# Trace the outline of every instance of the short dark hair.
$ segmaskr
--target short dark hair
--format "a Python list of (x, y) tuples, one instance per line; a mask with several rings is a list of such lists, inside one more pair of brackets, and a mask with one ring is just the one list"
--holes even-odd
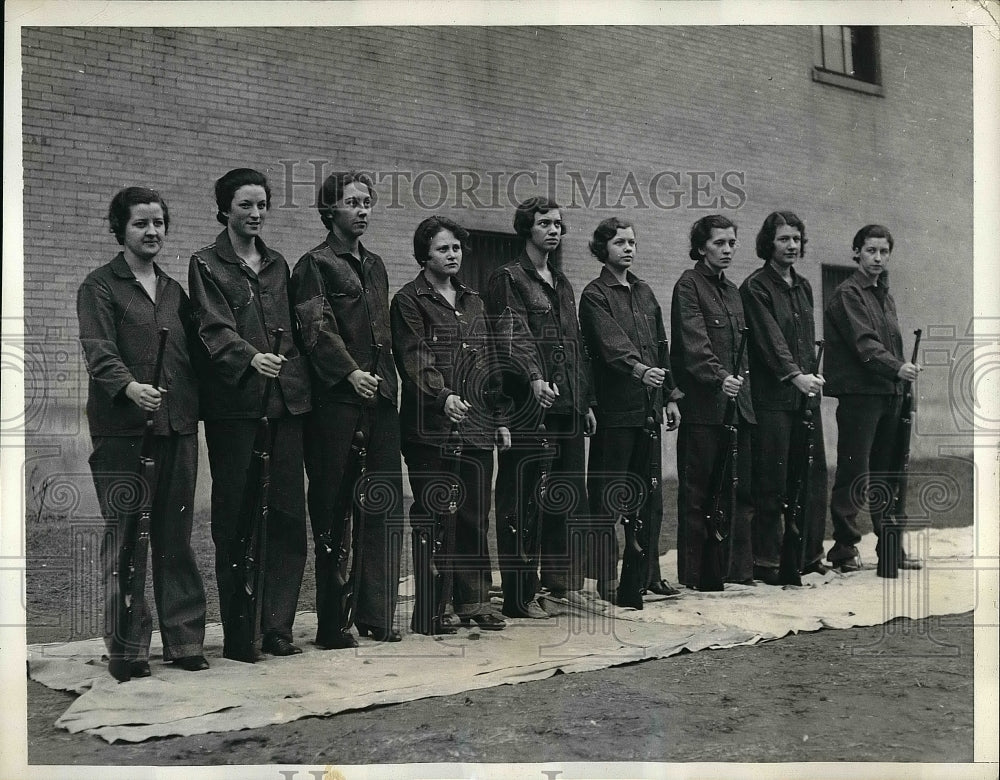
[(733, 229), (735, 233), (738, 229), (736, 224), (728, 218), (719, 214), (713, 214), (701, 218), (693, 224), (690, 233), (690, 242), (689, 257), (698, 263), (702, 258), (700, 252), (711, 237), (713, 229)]
[(438, 233), (444, 230), (451, 232), (462, 245), (463, 255), (469, 250), (468, 240), (470, 236), (470, 232), (449, 218), (435, 215), (421, 221), (415, 230), (413, 238), (413, 253), (416, 260), (421, 267), (425, 266), (429, 256), (429, 246)]
[(800, 257), (804, 257), (807, 242), (805, 226), (802, 220), (791, 211), (775, 211), (766, 217), (756, 237), (756, 254), (761, 260), (770, 261), (773, 255), (774, 241), (778, 228), (782, 226), (788, 226), (798, 229), (801, 235), (800, 252)]
[(110, 204), (108, 212), (109, 231), (114, 235), (119, 245), (123, 245), (126, 227), (131, 217), (131, 208), (135, 205), (156, 203), (160, 205), (163, 212), (165, 233), (169, 232), (169, 209), (164, 199), (154, 190), (143, 187), (129, 187), (119, 191), (113, 198)]
[(228, 225), (228, 218), (225, 214), (230, 208), (236, 192), (242, 187), (248, 185), (260, 186), (264, 189), (268, 208), (270, 207), (271, 197), (271, 191), (266, 177), (257, 170), (249, 168), (238, 168), (229, 171), (217, 180), (214, 187), (217, 206), (217, 221), (224, 225)]
[(619, 229), (635, 228), (631, 222), (615, 217), (609, 217), (601, 222), (597, 226), (589, 243), (590, 253), (601, 262), (607, 262), (609, 255), (606, 243), (616, 236)]
[[(534, 196), (519, 203), (516, 208), (513, 220), (513, 225), (516, 235), (526, 239), (530, 237), (536, 213), (546, 213), (553, 210), (561, 210), (560, 205), (554, 200), (544, 196)], [(562, 222), (560, 234), (564, 236), (567, 231), (565, 221)]]
[(885, 226), (877, 224), (870, 224), (861, 228), (855, 235), (852, 242), (852, 249), (856, 252), (860, 251), (868, 238), (884, 238), (888, 241), (890, 252), (893, 250), (894, 244), (893, 238), (889, 230)]
[(317, 194), (317, 208), (321, 219), (324, 225), (328, 230), (332, 230), (332, 209), (343, 197), (343, 193), (349, 183), (357, 183), (365, 185), (368, 189), (374, 204), (376, 197), (373, 181), (367, 173), (352, 170), (331, 173), (324, 181)]

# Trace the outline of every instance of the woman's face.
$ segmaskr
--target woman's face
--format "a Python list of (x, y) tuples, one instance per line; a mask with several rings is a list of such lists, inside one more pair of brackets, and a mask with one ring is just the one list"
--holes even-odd
[(228, 219), (228, 229), (236, 236), (246, 239), (252, 239), (260, 235), (267, 210), (267, 198), (264, 186), (248, 184), (240, 187), (234, 194), (229, 211), (225, 213)]
[(123, 251), (133, 259), (149, 263), (158, 254), (162, 247), (166, 233), (166, 226), (162, 206), (157, 202), (131, 205), (129, 219), (124, 232)]
[(450, 230), (441, 229), (432, 239), (428, 248), (428, 258), (424, 269), (433, 276), (441, 279), (453, 277), (460, 271), (463, 256), (461, 243)]

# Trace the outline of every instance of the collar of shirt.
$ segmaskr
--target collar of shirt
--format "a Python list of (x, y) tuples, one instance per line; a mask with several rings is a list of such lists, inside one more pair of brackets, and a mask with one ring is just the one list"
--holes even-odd
[[(339, 256), (345, 256), (353, 258), (357, 260), (352, 253), (350, 246), (331, 230), (326, 237), (326, 243), (334, 253)], [(359, 240), (358, 245), (358, 252), (363, 263), (368, 260), (370, 253)]]
[[(601, 283), (609, 287), (628, 287), (621, 283), (605, 265), (601, 271), (599, 278)], [(626, 271), (626, 280), (630, 286), (634, 286), (638, 282), (643, 281), (630, 271)]]
[(785, 288), (792, 289), (799, 286), (801, 279), (800, 275), (795, 271), (794, 267), (790, 267), (789, 270), (791, 277), (791, 283), (786, 282), (779, 272), (774, 268), (770, 261), (764, 263), (765, 272), (773, 281), (778, 282)]
[[(111, 270), (119, 278), (138, 281), (135, 276), (124, 257), (123, 252), (119, 252), (111, 262)], [(164, 273), (154, 261), (153, 268), (158, 282), (162, 280)]]
[(876, 280), (863, 272), (859, 266), (855, 273), (849, 278), (861, 288), (873, 288), (880, 287), (888, 290), (889, 285), (888, 272), (884, 271)]
[(693, 269), (700, 273), (704, 276), (714, 281), (720, 286), (724, 286), (728, 281), (723, 271), (716, 272), (712, 270), (704, 260), (699, 260)]
[[(215, 239), (215, 249), (220, 259), (226, 262), (246, 267), (245, 261), (235, 252), (226, 228)], [(278, 253), (266, 246), (261, 238), (255, 237), (255, 243), (256, 247), (262, 258), (261, 271), (278, 258)]]
[[(549, 286), (547, 282), (540, 275), (526, 251), (523, 250), (518, 260), (523, 269), (533, 278), (545, 286)], [(550, 263), (546, 262), (552, 275), (554, 284), (550, 287), (554, 289), (558, 287), (561, 279), (563, 278), (563, 274)]]
[[(426, 277), (424, 270), (421, 270), (414, 281), (415, 290), (418, 295), (426, 295), (453, 308), (459, 309), (459, 306), (452, 307), (430, 284)], [(460, 303), (462, 298), (471, 291), (463, 284), (456, 279), (453, 279), (453, 283), (456, 289), (456, 304)]]

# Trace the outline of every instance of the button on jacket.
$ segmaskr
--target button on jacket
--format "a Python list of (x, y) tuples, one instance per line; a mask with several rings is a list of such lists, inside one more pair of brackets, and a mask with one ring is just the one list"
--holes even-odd
[(483, 304), (478, 293), (459, 283), (454, 307), (432, 288), (422, 270), (415, 279), (404, 286), (394, 296), (390, 309), (394, 354), (402, 384), (400, 423), (404, 440), (444, 443), (450, 434), (452, 423), (444, 413), (444, 403), (449, 395), (456, 394), (473, 406), (473, 410), (459, 427), (464, 443), (482, 449), (492, 449), (496, 427), (502, 423), (499, 409), (495, 409), (495, 394), (488, 385), (490, 371), (489, 335)]
[[(382, 344), (376, 373), (384, 380), (379, 383), (379, 394), (395, 404), (397, 384), (392, 355), (388, 299), (388, 277), (381, 257), (359, 244), (360, 262), (350, 253), (350, 248), (331, 231), (323, 243), (303, 255), (293, 270), (291, 285), (293, 305), (301, 326), (304, 349), (309, 358), (314, 381), (314, 399), (317, 405), (333, 402), (363, 403), (346, 377), (355, 370), (372, 371), (373, 344)], [(376, 401), (374, 397), (364, 403), (373, 406)]]
[(146, 413), (127, 398), (124, 391), (131, 381), (152, 384), (161, 328), (169, 328), (160, 386), (168, 389), (154, 418), (154, 433), (159, 435), (196, 433), (198, 420), (198, 386), (191, 360), (195, 335), (190, 302), (180, 285), (154, 264), (156, 279), (156, 303), (150, 298), (127, 264), (123, 254), (119, 253), (111, 262), (91, 272), (78, 290), (77, 303), (81, 342), (90, 379), (87, 412), (91, 436), (132, 436), (144, 433)]
[(273, 345), (272, 329), (281, 328), (285, 331), (280, 353), (286, 357), (268, 405), (267, 414), (271, 417), (308, 412), (310, 408), (309, 371), (297, 345), (288, 298), (288, 266), (281, 254), (269, 248), (259, 238), (255, 240), (262, 259), (260, 274), (255, 274), (233, 250), (227, 230), (222, 230), (214, 243), (194, 253), (189, 266), (189, 288), (199, 328), (199, 337), (210, 358), (212, 367), (202, 384), (202, 413), (205, 420), (244, 419), (260, 416), (265, 380), (250, 364), (256, 353), (271, 352)]
[[(888, 288), (887, 273), (882, 273), (877, 284), (859, 269), (836, 289), (824, 313), (825, 357), (824, 361), (825, 393), (831, 396), (855, 394), (898, 395), (902, 394), (902, 384), (897, 373), (904, 363), (902, 339), (894, 300)], [(884, 295), (884, 305), (879, 299)]]
[[(626, 274), (627, 285), (619, 282), (607, 268), (603, 268), (599, 277), (589, 283), (582, 293), (580, 304), (580, 324), (586, 346), (591, 359), (599, 425), (614, 427), (643, 426), (647, 414), (648, 390), (642, 383), (643, 374), (651, 367), (669, 368), (666, 334), (660, 306), (650, 286), (630, 272)], [(675, 389), (669, 372), (662, 388), (655, 391), (652, 406), (657, 422), (662, 421), (662, 408)]]
[(492, 320), (498, 361), (503, 367), (503, 391), (520, 408), (534, 401), (529, 382), (539, 379), (554, 382), (560, 393), (548, 412), (585, 414), (593, 403), (589, 359), (583, 349), (572, 285), (560, 270), (552, 268), (554, 286), (550, 286), (537, 272), (526, 252), (522, 252), (518, 260), (495, 271), (489, 280), (486, 306)]
[[(671, 362), (677, 387), (685, 394), (679, 403), (683, 423), (719, 425), (724, 423), (727, 396), (721, 390), (726, 376), (734, 373), (734, 363), (740, 337), (739, 330), (746, 326), (739, 290), (721, 273), (715, 274), (704, 261), (699, 261), (694, 267), (683, 272), (673, 290), (671, 313)], [(751, 398), (748, 356), (744, 354), (741, 366), (745, 380), (737, 397), (739, 413), (747, 422), (756, 423)]]
[(792, 283), (788, 285), (778, 272), (768, 263), (750, 274), (740, 287), (745, 314), (750, 330), (749, 350), (750, 366), (753, 377), (752, 398), (755, 409), (794, 410), (799, 408), (802, 395), (790, 382), (797, 375), (812, 373), (815, 367), (815, 328), (813, 318), (813, 296), (809, 281), (790, 268)]

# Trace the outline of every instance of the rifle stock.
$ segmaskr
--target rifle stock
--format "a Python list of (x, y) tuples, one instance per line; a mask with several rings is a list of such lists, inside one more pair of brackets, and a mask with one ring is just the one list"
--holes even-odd
[[(260, 656), (263, 609), (263, 592), (265, 584), (266, 568), (270, 474), (270, 458), (274, 434), (266, 412), (274, 381), (271, 377), (265, 381), (262, 399), (262, 412), (258, 421), (244, 488), (244, 497), (228, 554), (234, 585), (228, 604), (223, 607), (225, 616), (224, 656), (230, 659), (253, 664)], [(274, 336), (273, 354), (279, 354), (284, 331), (279, 328), (271, 331)]]
[[(804, 394), (800, 400), (798, 416), (793, 429), (789, 448), (787, 481), (782, 510), (784, 518), (784, 530), (779, 570), (779, 575), (784, 584), (801, 585), (801, 575), (806, 563), (805, 559), (808, 536), (806, 529), (806, 517), (811, 486), (811, 473), (815, 458), (815, 420), (809, 397)], [(818, 348), (812, 373), (819, 373), (825, 343), (821, 340), (816, 342)]]
[[(115, 629), (111, 638), (109, 656), (109, 671), (120, 683), (131, 680), (131, 664), (137, 660), (141, 650), (143, 635), (141, 609), (145, 594), (152, 508), (156, 483), (156, 464), (152, 455), (154, 412), (147, 412), (139, 460), (138, 479), (143, 500), (134, 522), (126, 517), (125, 538), (118, 558), (116, 586), (118, 590), (116, 602)], [(161, 328), (158, 333), (158, 344), (152, 385), (159, 390), (169, 329)]]
[[(912, 381), (903, 383), (903, 394), (896, 440), (894, 444), (894, 456), (891, 469), (895, 474), (891, 503), (888, 512), (884, 515), (881, 526), (877, 575), (886, 578), (897, 578), (900, 560), (902, 556), (902, 533), (905, 527), (906, 509), (906, 496), (908, 489), (908, 477), (912, 431), (916, 414), (917, 400)], [(916, 363), (922, 334), (922, 329), (914, 330), (915, 340), (910, 363)]]
[[(738, 485), (738, 408), (737, 397), (727, 399), (722, 433), (724, 444), (715, 462), (710, 483), (713, 493), (712, 506), (705, 515), (706, 529), (706, 539), (703, 545), (700, 578), (698, 589), (704, 591), (723, 591), (727, 565), (723, 565), (724, 543), (730, 536), (731, 525), (735, 517)], [(749, 331), (743, 327), (738, 348), (733, 375), (739, 377)]]

